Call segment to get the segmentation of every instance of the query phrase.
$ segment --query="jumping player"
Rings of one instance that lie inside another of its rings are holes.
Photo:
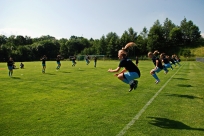
[[[164,64],[163,67],[166,75],[169,71],[168,68],[172,68],[170,63],[169,62],[168,58],[166,57],[165,53],[161,53],[160,56],[160,58]]]
[[[132,46],[135,46],[136,44],[132,42],[131,42],[127,44],[126,45],[122,50],[119,50],[118,53],[118,57],[120,61],[119,65],[116,69],[112,70],[114,69],[109,69],[108,72],[117,72],[123,67],[125,68],[119,73],[115,74],[115,76],[117,76],[119,80],[123,81],[125,83],[130,85],[130,87],[129,92],[130,92],[137,87],[138,82],[137,80],[133,80],[140,77],[140,71],[136,65],[129,59],[127,57],[127,49]]]
[[[61,61],[60,63],[61,57],[60,55],[57,55],[56,62],[57,62],[57,66],[56,69],[59,70],[61,66]]]
[[[90,62],[90,58],[89,55],[86,55],[86,58],[85,58],[87,66]]]
[[[40,60],[42,61],[42,65],[43,69],[42,67],[42,73],[45,73],[46,66],[46,62],[47,58],[45,54]]]
[[[13,68],[14,62],[12,58],[10,57],[7,63],[8,68],[9,72],[9,76],[11,77],[13,73]]]
[[[179,62],[180,59],[179,59],[177,55],[174,54],[174,57],[173,55],[175,63],[179,65],[180,66],[181,66]]]
[[[151,58],[153,63],[154,63],[155,67],[155,68],[150,71],[150,74],[156,79],[155,83],[157,84],[161,81],[160,80],[156,74],[157,73],[159,73],[163,68],[161,60],[157,57],[155,57],[159,55],[159,53],[156,49],[156,51],[153,52],[155,53],[150,52],[148,53],[148,57]]]
[[[171,61],[170,65],[171,63],[171,67],[172,71],[173,69],[172,65],[175,65],[176,68],[176,65],[173,59],[171,58],[173,57],[168,56],[167,57],[169,61],[170,63]]]

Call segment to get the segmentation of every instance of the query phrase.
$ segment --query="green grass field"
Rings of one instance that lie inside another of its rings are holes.
[[[62,66],[60,70],[56,72],[56,62],[47,62],[46,74],[42,74],[41,69],[41,62],[25,62],[25,69],[14,69],[13,77],[9,77],[6,63],[0,63],[0,135],[3,136],[52,136],[56,135],[75,136],[114,136],[118,135],[131,136],[199,136],[204,135],[204,84],[204,63],[191,61],[181,62],[182,67],[176,67],[166,75],[162,71],[158,75],[161,81],[160,83],[156,85],[153,78],[148,72],[154,67],[151,61],[140,61],[139,66],[141,73],[141,77],[139,80],[138,88],[128,93],[129,86],[118,80],[113,73],[108,73],[107,70],[118,66],[119,61],[98,61],[96,69],[93,66],[93,61],[87,66],[84,61],[77,62],[76,66],[72,67],[70,61],[62,61]],[[20,63],[16,63],[18,68]]]

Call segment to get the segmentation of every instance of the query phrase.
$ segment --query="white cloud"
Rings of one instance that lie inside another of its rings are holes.
[[[204,39],[204,33],[201,33],[201,35]]]
[[[12,35],[16,35],[29,36],[33,38],[42,36],[44,34],[41,34],[29,31],[29,30],[22,28],[2,28],[4,29],[0,29],[0,34],[3,35],[7,36],[8,37]]]

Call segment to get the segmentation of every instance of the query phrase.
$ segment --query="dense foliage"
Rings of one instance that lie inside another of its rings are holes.
[[[61,54],[64,58],[68,58],[69,56],[78,55],[92,54],[99,55],[105,55],[111,58],[117,58],[117,54],[118,50],[122,48],[125,44],[132,41],[138,45],[132,49],[129,54],[131,56],[135,56],[136,54],[139,56],[145,56],[149,50],[150,51],[159,50],[160,52],[164,52],[168,54],[179,53],[182,55],[188,56],[192,54],[187,50],[181,50],[189,47],[195,47],[199,45],[204,41],[200,34],[199,28],[191,21],[189,21],[185,18],[181,21],[180,26],[175,25],[172,21],[167,18],[162,25],[157,19],[149,31],[145,26],[142,31],[139,35],[131,26],[127,31],[126,29],[120,38],[115,32],[111,32],[104,36],[104,35],[99,39],[89,39],[82,37],[72,36],[68,39],[64,38],[60,39],[56,39],[55,37],[47,35],[48,36],[42,36],[38,38],[33,38],[26,36],[16,35],[18,36],[12,35],[9,38],[4,35],[0,35],[0,61],[6,61],[10,56],[14,58],[15,61],[24,61],[39,60],[44,54],[47,55],[48,59],[51,60],[56,58],[57,54]]]

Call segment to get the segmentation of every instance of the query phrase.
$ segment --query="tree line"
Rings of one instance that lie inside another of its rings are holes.
[[[170,55],[175,53],[179,55],[184,55],[188,56],[192,54],[188,51],[183,49],[189,48],[196,47],[203,44],[204,40],[201,36],[201,32],[199,31],[199,27],[194,24],[191,20],[189,21],[185,18],[182,20],[179,26],[174,24],[172,21],[166,18],[162,25],[157,19],[149,31],[145,26],[141,32],[137,34],[131,26],[128,30],[125,30],[121,37],[114,32],[109,32],[106,36],[104,35],[99,39],[89,39],[82,37],[72,36],[68,39],[65,38],[57,39],[54,37],[49,35],[43,36],[36,38],[32,38],[28,36],[16,35],[18,36],[12,35],[8,37],[4,35],[0,35],[0,61],[6,61],[10,57],[14,58],[15,61],[30,61],[39,60],[45,54],[50,60],[54,60],[58,54],[62,55],[65,58],[69,58],[69,56],[78,55],[84,55],[88,54],[93,55],[104,55],[110,58],[117,58],[118,50],[122,48],[126,43],[131,42],[135,42],[137,45],[129,53],[129,57],[142,56],[146,56],[147,52],[157,50],[164,52]]]

